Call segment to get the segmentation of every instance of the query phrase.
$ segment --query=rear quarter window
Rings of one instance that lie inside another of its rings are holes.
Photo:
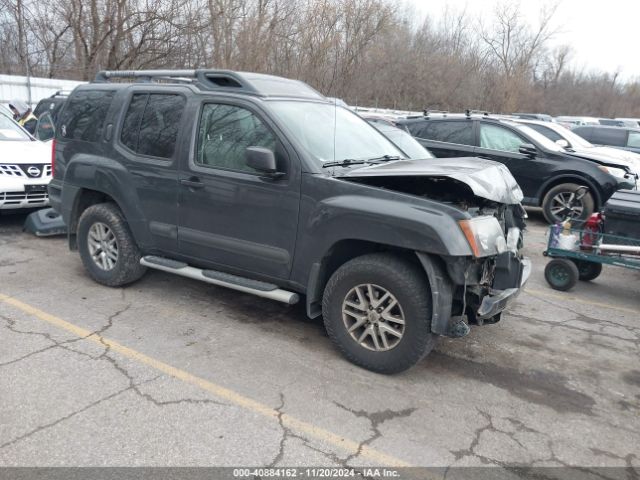
[[[176,94],[137,93],[133,95],[126,112],[120,136],[121,143],[137,154],[168,159],[173,157],[182,116],[186,102],[183,96]]]
[[[115,93],[114,91],[100,90],[81,90],[73,94],[69,99],[59,119],[59,127],[60,136],[65,139],[92,142],[98,141],[102,136],[104,126],[104,122],[106,117]]]

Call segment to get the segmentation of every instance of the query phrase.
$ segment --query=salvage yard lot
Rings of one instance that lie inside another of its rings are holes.
[[[40,239],[21,232],[24,215],[0,216],[0,393],[0,465],[5,466],[140,466],[246,466],[421,465],[640,466],[640,274],[610,267],[592,284],[581,283],[568,294],[552,291],[543,279],[545,230],[540,213],[533,212],[525,242],[527,255],[534,260],[534,271],[526,289],[497,325],[475,327],[465,339],[441,340],[435,351],[416,367],[398,376],[381,376],[356,367],[340,357],[324,333],[321,322],[306,319],[303,304],[293,307],[154,271],[126,289],[110,289],[92,282],[85,273],[78,255],[67,251],[65,238]]]

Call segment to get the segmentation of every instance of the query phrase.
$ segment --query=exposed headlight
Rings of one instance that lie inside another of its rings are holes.
[[[504,233],[497,219],[492,216],[482,216],[467,220],[462,220],[458,222],[463,232],[475,257],[483,257],[495,255],[505,248],[505,242]]]
[[[608,173],[617,178],[626,178],[629,174],[623,169],[611,167],[603,166],[599,166],[599,170],[600,169],[606,173]]]

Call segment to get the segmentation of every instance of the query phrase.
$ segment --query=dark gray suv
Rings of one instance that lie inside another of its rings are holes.
[[[438,336],[463,337],[469,330],[464,318],[479,324],[495,322],[529,276],[530,264],[520,253],[524,226],[521,191],[508,170],[498,163],[476,159],[460,159],[456,167],[437,159],[411,160],[367,122],[349,110],[331,102],[303,82],[259,74],[212,70],[176,71],[101,72],[94,82],[75,89],[62,110],[55,142],[54,178],[49,187],[51,202],[68,224],[70,248],[77,249],[89,276],[107,286],[121,286],[139,279],[148,267],[292,304],[304,296],[309,317],[323,316],[329,336],[349,361],[383,374],[402,371],[418,361],[432,349]]]

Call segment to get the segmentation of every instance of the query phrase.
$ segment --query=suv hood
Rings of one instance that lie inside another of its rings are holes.
[[[410,160],[400,160],[353,169],[345,170],[334,175],[339,178],[406,177],[448,178],[463,183],[469,187],[476,196],[495,202],[506,204],[519,204],[523,198],[521,189],[507,168],[499,163],[474,157],[461,157],[461,158]]]
[[[51,148],[50,143],[48,144],[38,141],[0,141],[0,163],[9,164],[27,164],[38,163],[45,164],[51,162]]]
[[[595,146],[590,148],[581,148],[577,149],[573,147],[573,151],[567,151],[567,153],[571,155],[598,161],[603,161],[612,164],[618,164],[629,167],[633,173],[640,174],[640,155],[624,150],[608,147],[601,147]]]

